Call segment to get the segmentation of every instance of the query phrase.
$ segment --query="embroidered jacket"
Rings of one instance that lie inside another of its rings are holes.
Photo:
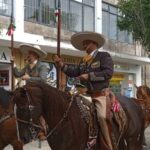
[[[21,77],[27,73],[30,77],[31,78],[27,81],[42,81],[46,82],[47,76],[48,68],[45,64],[40,61],[38,61],[35,66],[31,69],[29,66],[29,64],[26,65],[23,69],[19,70],[15,67],[14,69],[14,73],[15,77]]]
[[[70,77],[77,77],[82,74],[87,73],[88,73],[89,77],[89,81],[85,82],[82,82],[82,84],[86,85],[89,91],[99,91],[103,89],[108,87],[109,85],[109,81],[111,78],[113,74],[114,69],[113,66],[114,66],[113,61],[109,53],[105,52],[102,52],[96,51],[93,56],[91,60],[90,58],[88,62],[84,61],[85,59],[86,58],[82,59],[82,60],[79,65],[65,65],[62,69],[64,73]]]

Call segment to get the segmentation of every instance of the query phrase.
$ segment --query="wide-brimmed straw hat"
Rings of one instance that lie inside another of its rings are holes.
[[[32,51],[36,53],[39,57],[39,58],[43,58],[47,56],[47,52],[43,51],[40,47],[41,46],[36,45],[22,44],[19,46],[21,53],[26,54],[30,51]]]
[[[105,42],[105,40],[103,36],[103,35],[100,34],[95,32],[86,31],[82,32],[79,32],[75,34],[71,37],[71,43],[76,49],[83,50],[84,52],[83,41],[88,40],[95,41],[93,42],[97,43],[98,47],[99,48],[103,46]]]

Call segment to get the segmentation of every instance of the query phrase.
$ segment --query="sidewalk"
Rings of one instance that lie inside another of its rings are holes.
[[[28,144],[24,145],[23,150],[51,150],[47,142],[48,141],[42,141],[41,144],[41,149],[40,147],[40,143],[38,141],[34,141]],[[10,146],[8,146],[3,150],[13,150],[12,146],[8,145]]]
[[[150,150],[150,126],[145,130],[145,134],[147,146],[144,150]]]

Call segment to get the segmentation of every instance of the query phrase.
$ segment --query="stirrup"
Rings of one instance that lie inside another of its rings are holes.
[[[87,145],[86,150],[92,150],[93,146],[96,145],[97,140],[96,142],[97,138],[97,136],[89,136],[87,143]]]

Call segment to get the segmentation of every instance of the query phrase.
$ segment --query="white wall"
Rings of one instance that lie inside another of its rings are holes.
[[[96,5],[95,12],[95,31],[99,33],[102,33],[102,0],[95,0],[95,7]]]
[[[15,23],[16,27],[15,34],[20,34],[20,37],[21,35],[24,31],[24,0],[19,0],[19,3],[18,0],[14,0],[14,13]]]

